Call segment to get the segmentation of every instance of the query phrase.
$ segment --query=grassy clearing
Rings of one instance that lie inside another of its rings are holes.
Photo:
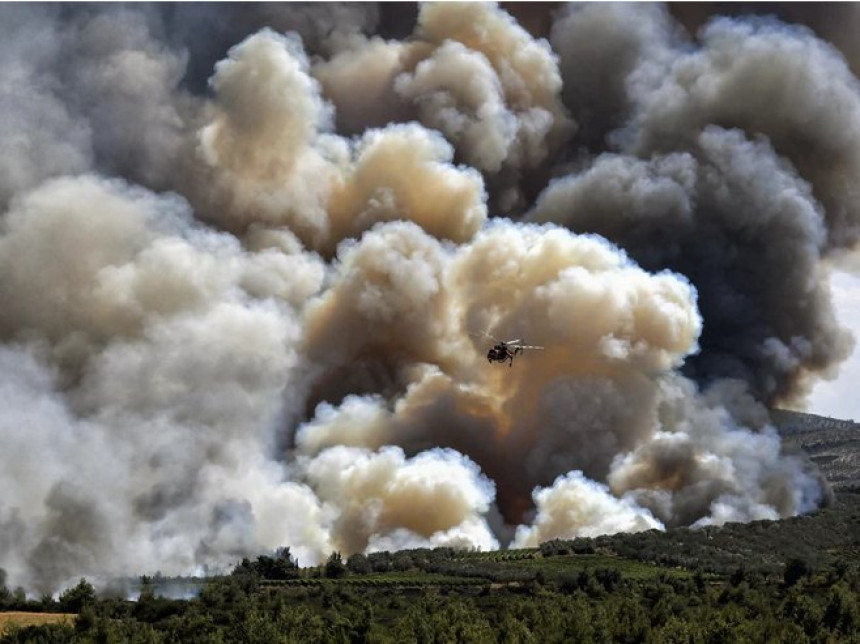
[[[511,568],[536,568],[550,574],[567,572],[575,570],[598,569],[616,569],[626,577],[633,579],[652,579],[661,573],[676,577],[687,577],[693,574],[689,571],[684,569],[661,566],[648,562],[641,562],[612,555],[596,554],[577,554],[575,555],[562,555],[544,558],[540,557],[520,562],[498,562],[499,569]]]
[[[611,554],[580,554],[543,557],[536,551],[521,554],[515,551],[512,556],[502,559],[491,559],[484,555],[470,553],[446,563],[445,572],[424,572],[418,570],[379,572],[345,576],[339,579],[329,579],[321,576],[307,577],[281,581],[263,581],[264,585],[274,587],[362,587],[370,589],[376,587],[454,587],[504,585],[514,582],[518,583],[534,579],[534,573],[540,573],[545,580],[555,581],[570,574],[588,571],[617,570],[623,577],[634,580],[651,580],[662,574],[673,578],[690,578],[694,573],[682,568],[662,566],[649,562],[638,561]]]
[[[21,627],[54,623],[67,623],[72,624],[77,615],[69,613],[48,613],[11,611],[9,612],[0,612],[0,634],[5,633],[11,625],[17,625]]]

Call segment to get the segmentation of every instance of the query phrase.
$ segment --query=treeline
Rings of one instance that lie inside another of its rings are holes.
[[[78,584],[65,590],[56,600],[52,595],[47,594],[37,599],[28,598],[23,588],[9,589],[6,584],[6,572],[0,568],[0,611],[52,612],[57,613],[77,613],[86,605],[93,603],[96,599],[96,590],[87,580],[82,578]]]
[[[544,556],[565,554],[608,553],[640,561],[652,562],[664,566],[698,569],[727,576],[741,566],[752,573],[773,577],[781,574],[787,561],[794,559],[806,560],[811,567],[823,567],[834,563],[841,558],[860,552],[860,494],[853,490],[840,493],[835,503],[813,515],[794,517],[778,521],[758,521],[747,523],[729,523],[718,527],[678,528],[663,532],[655,530],[637,533],[626,533],[565,541],[557,540],[543,543],[539,549]]]
[[[238,562],[229,575],[200,581],[200,593],[186,601],[161,596],[168,579],[141,577],[136,602],[108,590],[97,593],[85,579],[56,598],[27,599],[21,590],[11,591],[0,583],[0,608],[79,613],[75,623],[12,628],[0,642],[329,642],[499,642],[860,642],[860,495],[840,494],[835,505],[809,517],[696,529],[681,529],[547,542],[535,549],[494,552],[467,552],[444,547],[344,556],[334,552],[320,567],[300,568],[287,548]]]
[[[860,639],[860,573],[856,565],[840,564],[819,571],[802,566],[778,582],[755,576],[734,575],[724,580],[698,573],[681,575],[661,572],[647,579],[627,577],[618,568],[575,570],[518,584],[487,584],[466,594],[455,588],[433,586],[408,594],[396,588],[354,588],[335,581],[314,587],[260,585],[250,574],[236,574],[208,581],[199,597],[189,600],[171,600],[142,593],[137,603],[114,599],[87,598],[74,625],[48,625],[10,630],[0,642],[15,642],[296,642],[609,642],[851,642]]]

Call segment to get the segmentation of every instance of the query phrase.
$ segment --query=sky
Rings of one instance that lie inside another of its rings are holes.
[[[857,327],[858,280],[832,271],[837,261],[851,262],[860,238],[860,90],[856,44],[857,5],[753,5],[742,4],[352,3],[1,3],[0,13],[0,401],[0,568],[9,582],[37,595],[89,578],[226,571],[240,559],[287,546],[303,566],[359,552],[442,546],[481,549],[533,546],[550,539],[790,517],[815,511],[831,498],[827,483],[808,457],[784,450],[767,412],[774,406],[806,407],[822,414],[855,417],[853,330]],[[488,362],[486,333],[542,346],[505,365]]]
[[[807,412],[847,420],[860,420],[860,399],[857,395],[857,384],[860,380],[860,353],[855,349],[847,360],[842,363],[834,380],[822,380],[814,386],[808,402]],[[835,271],[831,279],[833,298],[839,320],[846,327],[852,330],[856,338],[860,332],[860,278],[844,271]]]

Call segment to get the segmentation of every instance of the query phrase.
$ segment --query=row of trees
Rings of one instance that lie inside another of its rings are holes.
[[[0,611],[33,611],[77,613],[85,606],[92,604],[96,601],[96,590],[87,580],[82,578],[77,585],[67,589],[55,600],[52,595],[47,594],[38,599],[32,599],[28,598],[23,588],[19,587],[13,590],[9,589],[6,584],[7,576],[5,570],[0,569]]]
[[[277,587],[254,585],[252,575],[233,575],[209,581],[197,599],[173,600],[143,594],[137,603],[107,598],[85,599],[75,625],[50,625],[10,630],[0,642],[250,642],[414,642],[452,641],[463,642],[842,642],[860,641],[860,570],[851,566],[803,572],[791,585],[736,574],[730,579],[713,579],[700,574],[659,574],[647,579],[634,579],[612,569],[578,570],[523,584],[485,585],[468,593],[435,584],[407,594],[392,588],[353,588],[337,582],[308,588],[286,585]]]
[[[678,528],[664,532],[654,530],[637,533],[621,533],[593,538],[582,538],[571,540],[553,540],[541,544],[540,551],[543,557],[575,554],[606,553],[670,567],[699,568],[716,574],[729,575],[740,567],[759,574],[775,577],[782,575],[786,562],[794,559],[805,560],[811,567],[823,567],[834,563],[839,552],[860,550],[860,493],[843,491],[833,506],[826,508],[811,516],[800,516],[778,521],[758,521],[744,524],[732,523],[718,527]]]
[[[86,579],[54,598],[27,599],[21,590],[10,591],[0,575],[0,608],[80,613],[74,626],[52,625],[10,630],[1,641],[161,642],[166,641],[439,641],[627,641],[634,642],[805,641],[824,642],[860,641],[860,495],[840,494],[840,502],[812,517],[692,530],[682,529],[546,542],[538,549],[501,553],[473,553],[441,548],[353,555],[345,559],[336,552],[320,567],[300,569],[287,548],[238,563],[231,575],[202,581],[199,595],[187,601],[158,597],[163,579],[142,577],[139,600],[134,603],[107,593],[99,597]]]

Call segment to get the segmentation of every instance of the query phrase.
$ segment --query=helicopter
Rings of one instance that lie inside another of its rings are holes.
[[[522,345],[522,339],[517,339],[505,341],[501,341],[492,336],[484,331],[484,334],[495,342],[494,346],[489,349],[487,355],[488,363],[509,361],[509,368],[512,367],[514,357],[520,354],[525,350],[541,350],[545,347],[540,346]]]

